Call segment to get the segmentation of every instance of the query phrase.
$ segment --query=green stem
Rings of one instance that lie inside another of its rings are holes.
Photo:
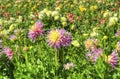
[[[25,54],[26,65],[28,68],[28,57],[26,51]]]
[[[56,48],[55,57],[55,65],[56,67],[55,78],[59,79],[58,78],[58,76],[59,72],[58,74],[59,70],[59,52]]]
[[[62,60],[63,58],[62,65],[64,62],[64,52],[62,52],[63,56],[62,54]]]
[[[57,49],[56,50],[55,55],[55,59],[56,67],[58,67],[59,63],[59,53]]]

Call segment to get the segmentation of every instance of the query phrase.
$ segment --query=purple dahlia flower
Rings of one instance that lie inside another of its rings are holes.
[[[68,46],[71,42],[71,37],[72,39],[70,32],[69,34],[66,30],[62,29],[57,29],[55,30],[51,30],[48,35],[48,41],[49,45],[57,49],[63,46]]]
[[[102,49],[100,48],[92,48],[92,50],[86,54],[86,58],[91,61],[94,62],[95,62],[102,53]]]

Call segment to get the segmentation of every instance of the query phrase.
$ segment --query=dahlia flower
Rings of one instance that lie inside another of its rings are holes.
[[[113,51],[108,57],[108,63],[112,65],[112,66],[114,69],[117,65],[119,60],[118,53],[115,51]]]
[[[74,18],[74,14],[69,13],[68,15],[67,13],[67,18],[69,22],[73,23],[75,21]]]
[[[35,23],[35,25],[30,28],[28,35],[28,37],[35,40],[39,35],[43,35],[44,30],[43,29],[42,30],[43,26],[42,22],[39,21]]]
[[[75,67],[75,64],[71,62],[71,63],[64,64],[64,68],[65,70],[69,70],[70,68]]]
[[[116,36],[120,36],[120,29],[118,29],[116,34],[114,35]]]
[[[61,29],[57,29],[55,30],[51,30],[49,33],[47,39],[48,37],[48,41],[49,45],[55,48],[59,48],[63,46],[68,46],[71,42],[71,34],[66,31],[67,30]]]
[[[11,35],[10,38],[11,41],[13,41],[17,39],[16,35]]]
[[[120,40],[118,43],[117,41],[117,47],[116,49],[119,53],[120,51]]]
[[[118,17],[117,17],[113,16],[115,17],[110,17],[109,19],[108,26],[114,26],[118,21]]]
[[[8,57],[10,60],[13,56],[13,53],[11,49],[7,47],[5,47],[4,50],[4,52]]]
[[[96,39],[87,39],[85,42],[85,46],[87,50],[91,49],[92,47],[96,47],[98,44],[98,40]]]
[[[103,15],[104,18],[107,18],[112,15],[112,12],[111,12],[107,10],[106,12],[105,10],[105,13]]]
[[[102,53],[102,49],[100,48],[92,48],[92,50],[86,54],[86,58],[89,60],[90,58],[90,61],[95,62],[99,57]]]

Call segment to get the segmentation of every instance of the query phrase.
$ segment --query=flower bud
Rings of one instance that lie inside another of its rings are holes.
[[[84,37],[85,35],[85,37],[89,35],[87,34],[83,34]]]
[[[75,25],[73,25],[69,28],[72,30],[75,29]]]
[[[29,48],[26,46],[24,47],[23,48],[24,53],[26,50],[27,52]]]
[[[51,11],[47,11],[46,14],[49,18],[51,15]]]
[[[63,27],[65,27],[67,24],[67,22],[62,22]]]
[[[11,24],[8,31],[10,32],[13,31],[16,26],[16,24]]]
[[[108,26],[113,26],[118,22],[118,18],[116,17],[110,17],[109,20]]]
[[[75,40],[71,42],[72,45],[76,47],[79,47],[80,45],[78,41],[76,40]]]
[[[106,36],[103,36],[104,41],[105,40],[109,38],[105,35]]]
[[[61,22],[64,22],[68,20],[64,17],[61,17]]]
[[[106,12],[105,10],[105,13],[103,15],[104,18],[107,18],[113,14],[111,12],[107,10]]]
[[[54,17],[55,16],[59,15],[59,12],[57,11],[52,11],[51,15]]]
[[[55,20],[58,20],[59,18],[58,14],[57,16],[54,17]]]

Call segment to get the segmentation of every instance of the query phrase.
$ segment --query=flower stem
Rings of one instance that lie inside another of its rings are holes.
[[[57,79],[59,72],[58,74],[59,70],[59,52],[56,48],[55,57],[55,63],[56,69],[55,76]]]
[[[57,49],[56,50],[55,55],[55,59],[56,67],[58,67],[59,63],[59,53]]]

